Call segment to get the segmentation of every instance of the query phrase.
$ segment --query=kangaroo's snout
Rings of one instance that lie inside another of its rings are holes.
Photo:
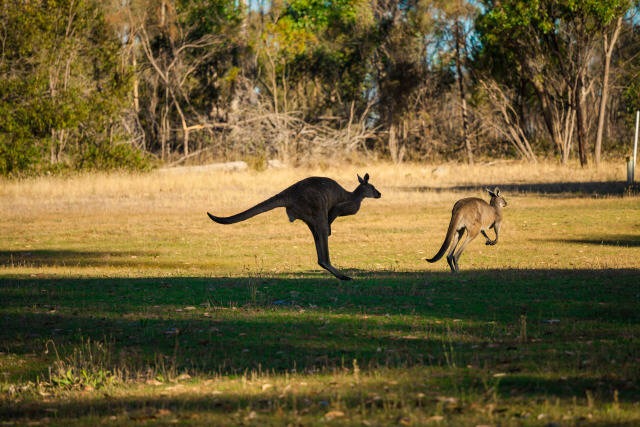
[[[376,190],[375,195],[374,193],[374,198],[381,198],[381,194],[380,192]]]

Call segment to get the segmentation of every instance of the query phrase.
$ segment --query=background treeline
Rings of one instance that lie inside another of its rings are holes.
[[[458,160],[470,162],[487,157],[523,158],[533,162],[542,157],[553,157],[564,163],[576,157],[583,165],[626,152],[633,135],[634,113],[640,106],[640,24],[637,0],[272,0],[0,0],[0,174],[18,175],[77,169],[144,168],[158,162],[175,164],[213,160],[278,158],[292,164],[364,154],[394,160]]]

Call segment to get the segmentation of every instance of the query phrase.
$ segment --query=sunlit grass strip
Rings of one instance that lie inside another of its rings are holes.
[[[574,390],[580,397],[553,397],[542,394],[535,398],[502,399],[500,390],[553,382],[559,387],[580,382],[579,378],[526,377],[518,374],[494,373],[479,369],[460,367],[393,369],[380,369],[370,372],[361,371],[356,359],[331,373],[309,375],[291,374],[284,376],[254,371],[234,377],[192,378],[183,374],[179,380],[165,383],[151,379],[122,386],[107,385],[100,394],[72,390],[56,392],[57,400],[43,404],[34,399],[27,414],[31,417],[53,416],[60,423],[76,419],[79,409],[90,415],[79,421],[83,425],[100,420],[124,423],[155,420],[166,422],[176,421],[206,423],[279,425],[294,421],[312,425],[322,425],[329,421],[344,423],[377,423],[426,424],[432,422],[458,424],[495,422],[513,424],[583,423],[596,420],[611,423],[637,422],[639,418],[635,405],[619,401],[615,390],[608,396],[595,395],[588,390]],[[39,393],[53,397],[45,387]],[[12,409],[5,406],[4,414]],[[454,394],[449,394],[454,384]]]

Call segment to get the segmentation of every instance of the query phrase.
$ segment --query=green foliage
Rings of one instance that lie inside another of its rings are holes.
[[[286,13],[285,17],[291,21],[291,25],[296,28],[301,28],[316,33],[338,28],[347,29],[354,25],[358,17],[357,12],[358,1],[349,0],[336,0],[332,1],[316,0],[291,0],[286,5]]]
[[[54,2],[29,2],[23,6],[11,1],[3,6],[0,12],[5,23],[4,52],[0,65],[0,173],[7,175],[31,173],[76,167],[83,162],[73,156],[73,151],[86,141],[88,135],[103,137],[96,144],[107,151],[102,157],[118,158],[112,154],[123,149],[109,147],[106,130],[122,113],[130,88],[129,71],[120,64],[121,43],[107,25],[99,3],[91,0],[74,1],[61,0]]]
[[[139,171],[148,170],[152,167],[153,163],[148,154],[126,143],[90,142],[88,141],[81,144],[77,159],[76,168],[80,170],[127,170],[132,171],[141,170]]]
[[[627,112],[635,114],[636,111],[640,110],[640,83],[637,79],[633,79],[626,88],[623,93]]]
[[[623,18],[635,3],[628,0],[585,1],[569,0],[538,0],[532,1],[509,0],[499,2],[487,1],[483,12],[476,22],[482,45],[476,65],[506,87],[517,91],[518,96],[508,100],[513,111],[532,111],[528,114],[539,116],[545,125],[547,137],[551,139],[564,162],[569,155],[568,144],[571,135],[576,134],[581,164],[586,165],[589,141],[595,138],[595,130],[590,130],[586,123],[595,119],[599,113],[595,106],[599,104],[602,85],[605,80],[603,76],[603,40],[611,40],[613,29],[619,18]],[[580,119],[570,125],[561,121],[575,113]],[[598,87],[595,94],[589,92],[585,87]],[[530,130],[522,129],[529,135]]]
[[[521,48],[531,47],[531,43],[538,44],[539,49],[548,46],[560,39],[568,36],[566,33],[572,25],[586,33],[600,32],[616,18],[624,14],[631,6],[632,2],[628,0],[609,0],[605,1],[593,0],[586,1],[566,0],[561,1],[549,0],[537,0],[533,1],[517,0],[509,0],[498,2],[485,2],[485,12],[478,18],[477,27],[480,33],[483,45],[490,50],[496,50],[506,52]],[[530,55],[532,51],[519,51],[518,55],[525,56]]]
[[[225,34],[230,37],[241,23],[243,10],[239,2],[232,0],[177,0],[177,10],[181,23],[189,28],[196,28],[191,33],[191,37],[195,39],[207,35],[214,35]]]
[[[607,28],[639,4],[637,0],[518,0],[467,2],[430,1],[370,2],[363,0],[291,0],[272,2],[221,0],[141,0],[102,2],[96,0],[16,1],[0,0],[0,37],[2,44],[0,67],[0,174],[17,175],[86,167],[109,167],[124,154],[110,145],[130,141],[144,141],[144,150],[167,159],[180,153],[216,147],[218,153],[229,153],[228,127],[210,123],[229,120],[244,123],[243,112],[273,109],[300,117],[307,122],[329,121],[331,126],[340,127],[358,117],[371,131],[373,139],[385,139],[391,127],[403,126],[402,145],[412,140],[426,154],[439,144],[443,153],[454,151],[460,125],[458,116],[444,112],[457,110],[452,22],[463,23],[465,34],[461,55],[468,93],[473,93],[473,85],[489,73],[520,98],[512,105],[532,127],[531,141],[546,139],[543,114],[527,83],[559,81],[559,73],[569,74],[585,64],[565,65],[588,46],[596,51]],[[633,85],[638,67],[635,61],[613,60],[614,74],[625,74],[617,80]],[[609,116],[621,123],[621,110],[634,103],[634,88],[615,88],[613,96],[624,95],[626,102]],[[631,31],[638,21],[630,19],[625,23],[627,49],[635,51],[638,36]],[[601,59],[597,53],[584,69],[598,76]],[[190,147],[183,148],[182,126],[191,127]],[[590,97],[597,98],[599,79],[592,78]],[[570,76],[560,85],[565,91],[572,84]],[[615,122],[608,128],[620,135]],[[551,99],[563,99],[558,90]],[[527,74],[525,66],[538,67]]]
[[[54,341],[48,341],[47,346],[47,352],[51,346],[56,358],[49,370],[49,385],[56,388],[65,389],[87,389],[91,390],[98,389],[121,382],[121,374],[118,369],[114,368],[112,360],[112,343],[105,341],[97,341],[89,339],[84,340],[67,355],[61,359]]]
[[[7,176],[14,176],[28,174],[35,172],[42,161],[42,152],[32,140],[21,139],[15,135],[0,133],[0,175]]]
[[[260,34],[261,40],[264,47],[259,58],[262,67],[277,75],[276,81],[283,81],[286,88],[304,88],[305,93],[306,117],[313,120],[319,115],[344,115],[351,102],[355,102],[359,105],[366,101],[363,96],[370,70],[369,55],[372,51],[371,35],[374,30],[373,10],[371,5],[360,0],[344,0],[327,2],[316,0],[295,0],[284,3],[280,9],[271,13],[278,18],[267,24],[264,32]],[[270,70],[272,61],[274,69]]]

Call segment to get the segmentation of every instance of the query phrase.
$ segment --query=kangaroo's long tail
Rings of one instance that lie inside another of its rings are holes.
[[[261,213],[271,210],[278,207],[286,207],[286,199],[280,194],[278,194],[240,213],[227,217],[221,217],[215,216],[208,212],[207,215],[214,221],[221,224],[231,224],[246,220]]]
[[[451,219],[444,241],[438,252],[431,258],[425,260],[431,263],[433,263],[441,259],[449,247],[452,241],[454,235],[457,222],[457,216],[454,214]]]

